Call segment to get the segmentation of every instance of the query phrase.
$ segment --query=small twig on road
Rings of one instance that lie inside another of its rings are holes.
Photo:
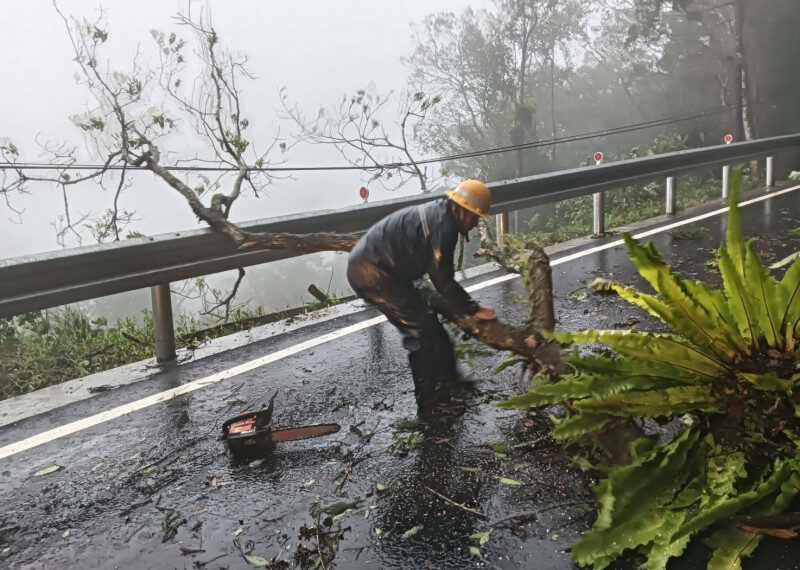
[[[145,528],[146,524],[147,523],[143,523],[130,535],[126,538],[124,542],[128,542],[137,534],[143,529]]]
[[[490,524],[489,526],[492,528],[497,528],[505,525],[514,524],[522,524],[531,520],[535,519],[537,516],[537,512],[529,512],[515,515],[500,520]]]
[[[529,474],[523,473],[524,477],[528,479],[529,481],[538,485],[555,489],[561,489],[562,487],[542,481],[535,477]]]
[[[134,504],[129,506],[121,511],[119,516],[126,517],[130,515],[132,511],[140,507],[148,504],[152,502],[151,497],[145,500]]]
[[[195,561],[194,564],[195,565],[199,567],[203,567],[212,562],[227,555],[223,553],[205,562]]]
[[[341,470],[338,476],[333,479],[333,484],[339,488],[338,492],[341,496],[344,492],[344,487],[356,465],[368,458],[371,457],[372,452],[364,452],[365,447],[376,433],[381,422],[379,419],[374,428],[367,433],[367,435],[363,436],[359,443],[350,454],[352,458],[349,464]]]
[[[484,519],[488,519],[487,515],[481,512],[471,508],[465,505],[452,500],[440,493],[434,490],[429,487],[425,486],[425,489],[443,500],[450,505],[455,506],[464,510],[474,515]]]
[[[247,564],[248,565],[250,565],[250,561],[247,559],[247,555],[245,553],[242,549],[239,542],[238,538],[234,538],[236,539],[233,539],[233,543],[236,548],[243,558]]]
[[[152,462],[152,465],[160,465],[169,458],[178,453],[190,447],[195,445],[199,442],[207,438],[210,433],[209,434],[205,434],[192,439],[185,444],[174,449],[159,459]]]
[[[572,502],[562,503],[549,506],[542,509],[536,511],[536,514],[540,514],[557,508],[564,507],[582,505],[593,503],[595,501],[574,501]]]
[[[235,396],[244,385],[244,383],[240,383],[239,385],[234,387],[233,389],[228,395],[223,398],[223,401],[230,399]]]
[[[174,449],[159,459],[150,463],[153,465],[161,465],[165,460],[182,451],[197,444],[198,443],[208,438],[212,433],[218,429],[216,423],[212,428],[199,436],[190,440],[185,444]]]
[[[561,530],[569,527],[577,523],[582,521],[590,515],[593,514],[593,511],[587,510],[582,514],[563,524],[554,528],[553,530]]]
[[[325,562],[325,558],[323,554],[321,545],[320,538],[319,526],[317,526],[316,538],[317,550],[319,556],[319,560],[322,566],[323,570],[328,570]]]

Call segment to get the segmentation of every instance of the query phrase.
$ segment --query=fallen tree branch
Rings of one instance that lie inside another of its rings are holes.
[[[466,506],[466,505],[457,502],[434,490],[429,487],[425,486],[425,489],[451,505],[462,509],[474,515],[484,519],[488,519],[487,515],[481,512]]]
[[[507,324],[499,320],[483,320],[471,315],[464,315],[454,312],[444,298],[435,293],[426,292],[426,297],[436,312],[440,313],[443,317],[457,325],[465,334],[493,348],[503,351],[509,351],[529,359],[541,370],[548,370],[555,374],[560,374],[568,371],[568,366],[565,361],[566,352],[558,343],[545,341],[540,331],[530,326],[516,326]]]
[[[549,259],[541,246],[535,242],[518,243],[519,240],[506,239],[502,248],[492,240],[486,223],[481,221],[478,226],[481,247],[475,254],[495,261],[509,272],[520,274],[522,278],[527,291],[530,308],[528,323],[534,328],[545,331],[554,331],[555,321],[552,288],[552,277]]]

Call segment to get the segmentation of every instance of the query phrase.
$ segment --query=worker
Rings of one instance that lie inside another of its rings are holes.
[[[493,320],[497,318],[493,308],[479,306],[454,278],[454,254],[459,234],[465,236],[478,225],[479,218],[488,218],[491,199],[490,191],[484,183],[476,180],[465,180],[453,190],[445,191],[446,197],[396,211],[375,224],[359,240],[350,253],[347,272],[349,283],[357,294],[381,311],[403,335],[403,345],[408,353],[420,417],[432,417],[457,413],[464,409],[450,400],[451,389],[459,381],[452,342],[433,309],[413,283],[427,273],[433,285],[458,314],[472,315],[482,320]]]

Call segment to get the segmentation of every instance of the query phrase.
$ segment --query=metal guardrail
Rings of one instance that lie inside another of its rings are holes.
[[[297,256],[292,251],[238,251],[226,237],[207,229],[174,233],[8,259],[0,262],[0,318],[146,287],[154,287],[153,298],[157,306],[164,307],[164,289],[170,282]],[[800,135],[788,135],[758,140],[676,152],[538,175],[489,184],[493,195],[493,211],[501,215],[524,208],[600,192],[605,189],[661,178],[692,170],[733,163],[768,155],[767,186],[771,186],[772,167],[771,154],[800,146]],[[245,228],[255,231],[307,233],[319,231],[360,232],[395,210],[436,199],[439,195],[423,194],[340,209],[264,219],[241,224]],[[167,322],[166,309],[156,316],[157,334],[168,345],[172,324]],[[668,185],[667,213],[675,213],[674,178]],[[157,351],[159,358],[164,359],[163,351]]]

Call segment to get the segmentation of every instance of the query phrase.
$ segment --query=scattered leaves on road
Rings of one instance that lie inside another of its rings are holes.
[[[325,507],[321,509],[321,512],[328,515],[335,516],[342,514],[348,510],[357,508],[361,503],[363,501],[354,501],[350,502],[344,501],[340,501]]]
[[[578,301],[582,301],[586,300],[588,296],[586,292],[585,291],[577,290],[579,291],[574,291],[568,295],[573,300]]]
[[[514,479],[511,479],[506,477],[502,477],[498,476],[497,479],[502,483],[509,485],[516,485],[514,486],[524,485],[524,482],[519,481]]]
[[[486,544],[491,536],[492,530],[488,530],[488,531],[476,533],[471,535],[470,538],[475,539],[479,541],[479,545],[482,546]]]
[[[416,525],[402,534],[402,537],[405,539],[412,537],[425,527],[423,526],[425,525]]]
[[[248,563],[260,567],[264,567],[266,568],[270,566],[270,561],[262,557],[258,556],[249,555],[245,555],[245,558]]]
[[[51,473],[55,472],[61,469],[62,467],[58,465],[53,465],[51,466],[46,468],[38,471],[33,475],[37,477],[47,475]]]
[[[301,484],[298,488],[298,490],[303,490],[301,489],[307,488],[314,484],[316,482],[313,478]]]

